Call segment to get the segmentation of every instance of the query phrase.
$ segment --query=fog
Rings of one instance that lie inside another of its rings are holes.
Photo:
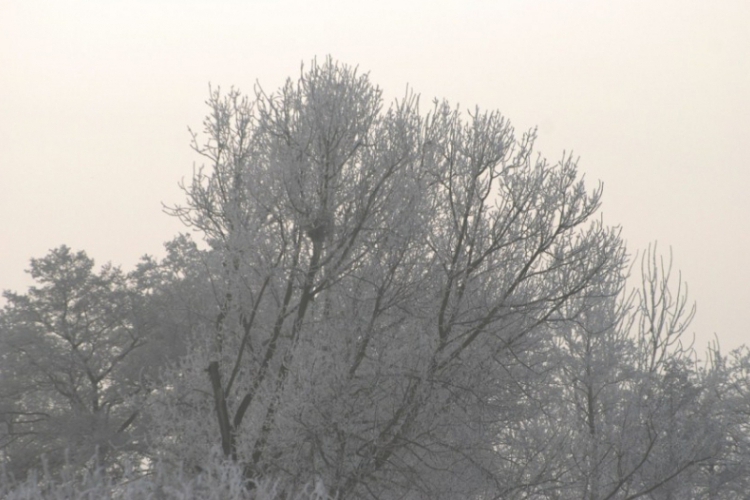
[[[63,243],[86,252],[100,264],[109,261],[129,269],[143,253],[162,255],[162,243],[184,228],[161,209],[183,200],[178,181],[190,177],[197,158],[189,148],[188,126],[200,130],[209,84],[251,92],[257,81],[269,91],[300,72],[300,63],[330,55],[369,74],[390,99],[403,95],[408,86],[420,94],[425,112],[434,98],[444,98],[465,108],[499,109],[521,131],[538,125],[540,151],[553,162],[572,149],[589,183],[604,182],[603,218],[607,224],[621,225],[632,254],[656,240],[663,251],[673,250],[675,268],[680,270],[699,309],[693,325],[699,351],[717,335],[724,351],[746,342],[750,318],[750,261],[745,257],[750,243],[750,168],[746,146],[750,130],[750,3],[743,1],[626,1],[622,2],[503,0],[385,2],[217,1],[8,1],[0,9],[0,289],[24,290],[32,281],[23,271],[30,260]]]

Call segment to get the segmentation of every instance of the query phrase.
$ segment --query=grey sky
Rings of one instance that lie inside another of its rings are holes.
[[[572,149],[589,183],[605,182],[604,220],[621,226],[632,253],[656,239],[665,253],[670,247],[699,309],[693,327],[701,347],[717,333],[725,350],[750,340],[750,257],[750,152],[750,3],[745,0],[556,1],[546,0],[381,1],[364,3],[348,1],[178,0],[4,0],[0,5],[0,289],[24,290],[31,282],[23,272],[29,260],[63,243],[86,251],[100,263],[110,260],[129,269],[143,253],[162,255],[162,243],[182,229],[178,222],[161,213],[161,204],[182,201],[177,181],[190,176],[194,160],[186,127],[201,128],[208,83],[250,91],[257,78],[266,90],[275,90],[287,76],[298,76],[301,62],[330,55],[343,62],[360,65],[390,98],[402,95],[408,83],[421,96],[424,110],[435,96],[469,108],[499,109],[521,131],[538,124],[541,150],[553,162]]]

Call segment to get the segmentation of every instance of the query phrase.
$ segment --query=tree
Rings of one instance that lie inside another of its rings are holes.
[[[637,401],[640,414],[643,464],[635,477],[634,490],[647,492],[654,498],[676,499],[695,495],[688,482],[684,480],[717,454],[716,442],[720,438],[713,421],[713,404],[698,368],[692,340],[688,340],[685,334],[695,314],[695,305],[689,306],[686,285],[678,273],[676,284],[672,274],[672,258],[658,257],[656,246],[648,248],[642,257],[640,279],[633,318],[635,326],[636,356],[634,364],[638,370]]]
[[[138,294],[139,304],[137,320],[141,329],[148,332],[148,348],[138,353],[140,368],[148,378],[150,390],[157,390],[161,370],[187,353],[187,343],[193,336],[215,320],[217,313],[215,291],[210,283],[217,278],[220,264],[210,251],[201,251],[188,235],[182,234],[165,243],[166,256],[161,260],[145,255],[128,276]]]
[[[620,262],[623,267],[620,272],[611,274],[598,288],[570,303],[563,311],[556,333],[558,351],[551,359],[556,359],[557,379],[560,389],[558,399],[547,400],[547,405],[560,404],[559,419],[568,425],[568,438],[564,445],[564,452],[557,457],[561,460],[559,490],[564,492],[563,498],[597,500],[615,497],[629,483],[638,466],[632,443],[629,435],[637,408],[632,396],[632,390],[636,377],[632,367],[633,345],[628,333],[628,300],[623,300],[625,255],[623,251]]]
[[[38,284],[23,295],[5,291],[7,304],[0,315],[0,350],[3,362],[0,371],[0,414],[5,423],[0,443],[12,471],[23,474],[45,454],[52,468],[60,466],[69,452],[68,460],[80,466],[98,452],[103,461],[113,450],[126,448],[129,443],[129,433],[138,412],[128,399],[142,388],[133,364],[137,352],[145,342],[145,335],[135,318],[136,297],[126,278],[118,268],[106,265],[98,273],[94,272],[94,261],[83,252],[74,253],[67,246],[60,246],[41,259],[32,259],[29,272]]]
[[[747,347],[743,346],[726,355],[722,354],[717,341],[708,348],[706,365],[701,373],[701,381],[704,388],[704,406],[711,410],[706,419],[706,423],[713,431],[713,445],[716,451],[708,460],[704,461],[691,477],[689,483],[695,496],[712,500],[732,500],[745,498],[750,487],[750,440],[748,431],[750,422],[750,353]]]
[[[176,431],[192,429],[196,463],[212,444],[220,444],[225,456],[245,465],[248,476],[279,474],[295,485],[317,475],[344,497],[407,495],[423,498],[501,494],[521,490],[511,479],[525,477],[525,465],[511,462],[500,438],[506,429],[520,424],[531,406],[519,381],[527,378],[531,348],[549,339],[556,316],[569,303],[597,286],[622,265],[619,234],[592,218],[599,206],[601,187],[589,193],[577,174],[576,161],[567,155],[554,166],[533,155],[534,132],[516,138],[510,124],[498,113],[471,112],[466,119],[446,102],[437,102],[424,118],[419,112],[418,97],[410,93],[383,111],[381,91],[353,69],[327,59],[271,95],[258,88],[252,100],[233,90],[226,96],[212,90],[203,144],[194,135],[194,149],[210,162],[186,187],[187,203],[172,212],[201,233],[223,260],[216,322],[194,346],[171,384],[174,406],[179,402],[191,419],[165,418],[160,445],[167,451]],[[213,418],[214,427],[196,429],[188,423]]]
[[[193,147],[207,162],[185,186],[186,204],[168,209],[204,238],[203,249],[184,234],[167,243],[164,260],[145,256],[130,274],[108,264],[96,273],[93,260],[64,246],[30,262],[36,285],[23,295],[5,292],[8,303],[0,314],[0,467],[22,477],[47,454],[56,477],[30,475],[15,487],[0,484],[3,494],[44,496],[49,488],[103,495],[154,494],[164,488],[194,496],[330,496],[340,498],[611,500],[699,498],[730,500],[744,498],[750,482],[750,356],[745,348],[724,356],[715,345],[702,366],[686,336],[693,314],[681,276],[673,279],[670,262],[650,246],[640,260],[640,274],[627,272],[632,263],[618,232],[596,218],[602,189],[587,190],[571,155],[552,165],[533,152],[535,131],[518,136],[503,116],[476,110],[467,113],[437,100],[424,115],[411,91],[387,107],[367,75],[329,59],[312,65],[273,94],[210,91],[204,135],[193,134]],[[97,453],[104,467],[79,475]]]
[[[626,285],[627,273],[613,274],[603,288],[570,304],[566,316],[575,320],[560,323],[557,336],[559,340],[558,369],[561,390],[559,399],[548,399],[548,405],[560,404],[561,421],[570,422],[570,435],[563,452],[553,458],[561,460],[558,496],[563,491],[563,498],[595,500],[649,498],[655,499],[695,497],[695,488],[685,479],[718,454],[715,444],[718,436],[713,420],[713,404],[695,364],[691,347],[684,337],[695,311],[688,306],[686,287],[679,277],[676,284],[671,276],[671,258],[667,261],[659,257],[655,247],[649,247],[640,260],[641,272],[635,275],[635,293],[628,293]]]

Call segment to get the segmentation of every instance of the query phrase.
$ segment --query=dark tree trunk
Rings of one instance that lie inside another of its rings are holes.
[[[235,438],[233,429],[229,419],[229,414],[224,393],[222,387],[218,361],[213,361],[209,363],[208,372],[212,386],[222,443],[222,449],[225,457],[230,458],[234,461],[237,459]]]

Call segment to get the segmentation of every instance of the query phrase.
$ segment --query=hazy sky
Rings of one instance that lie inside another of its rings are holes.
[[[693,327],[701,347],[718,334],[724,351],[750,341],[750,3],[746,0],[547,1],[525,0],[401,1],[143,0],[1,0],[0,5],[0,289],[25,290],[32,282],[24,272],[30,260],[63,243],[86,252],[100,263],[111,261],[129,270],[143,253],[163,255],[162,244],[182,229],[179,223],[161,212],[162,203],[173,204],[183,199],[177,183],[191,175],[195,155],[190,151],[187,125],[200,130],[210,83],[251,92],[257,79],[266,90],[275,90],[287,76],[298,77],[301,62],[329,55],[367,71],[389,99],[403,95],[407,84],[421,94],[424,110],[435,96],[469,108],[498,109],[521,131],[538,125],[540,150],[553,161],[572,149],[591,186],[601,179],[605,188],[603,214],[606,223],[621,226],[632,253],[657,240],[662,251],[673,247],[675,267],[680,269],[699,308]]]

